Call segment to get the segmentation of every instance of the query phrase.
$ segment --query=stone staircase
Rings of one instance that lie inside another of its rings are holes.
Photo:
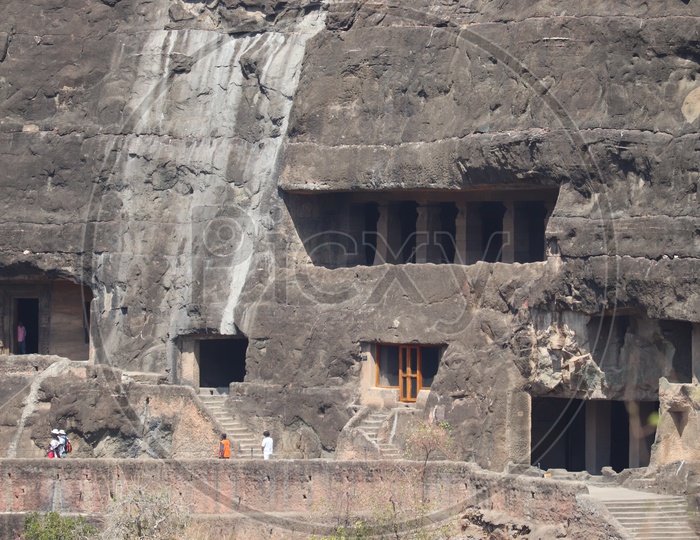
[[[199,397],[202,402],[210,413],[218,420],[231,443],[240,445],[240,450],[237,455],[231,456],[240,459],[262,458],[260,448],[260,440],[250,433],[247,428],[234,418],[233,418],[224,405],[228,397],[228,393],[221,393],[221,389],[202,388],[199,393]]]
[[[383,459],[401,459],[402,456],[399,450],[395,445],[388,443],[383,443],[378,440],[378,433],[382,425],[389,417],[389,413],[373,411],[360,423],[359,427],[367,436],[371,440],[379,447]]]
[[[589,487],[590,493],[600,499],[620,523],[631,535],[635,540],[697,540],[698,536],[690,526],[685,498],[681,497],[664,496],[616,488],[593,488]]]

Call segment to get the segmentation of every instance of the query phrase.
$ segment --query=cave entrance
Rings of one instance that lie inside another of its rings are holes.
[[[560,468],[572,471],[586,471],[592,474],[600,474],[603,467],[610,466],[617,472],[632,467],[643,467],[649,465],[651,449],[655,436],[659,405],[659,401],[647,402],[600,400],[589,400],[537,397],[532,399],[531,434],[531,464],[540,466],[545,469]]]
[[[19,323],[22,322],[26,330],[26,337],[25,341],[26,349],[26,354],[37,354],[39,351],[39,298],[17,298],[15,312],[14,333],[15,353],[20,354],[16,330]]]
[[[0,354],[12,354],[19,353],[17,338],[17,325],[21,320],[26,328],[25,352],[29,354],[55,355],[77,360],[88,360],[90,356],[89,330],[90,304],[93,298],[91,290],[86,286],[65,280],[51,280],[37,276],[31,279],[27,276],[0,279]]]
[[[586,420],[584,402],[576,399],[546,398],[533,398],[532,403],[531,436],[531,464],[538,465],[544,469],[561,468],[571,471],[580,471],[585,470],[585,457],[586,443],[585,434]]]
[[[246,356],[248,344],[248,339],[244,337],[221,337],[223,338],[197,340],[196,346],[199,369],[199,387],[215,388],[228,387],[231,382],[243,382],[246,374]]]

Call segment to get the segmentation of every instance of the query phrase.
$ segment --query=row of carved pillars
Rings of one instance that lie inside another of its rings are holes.
[[[479,212],[480,203],[460,201],[455,201],[456,210],[454,242],[455,246],[454,264],[471,264],[484,258],[484,248],[482,244],[482,219]],[[442,209],[439,203],[428,203],[424,201],[417,201],[416,240],[415,263],[440,262],[440,235],[444,234],[441,218]],[[391,206],[387,204],[378,204],[379,217],[377,223],[377,239],[376,253],[373,264],[377,265],[392,261],[398,254],[404,241],[397,226],[390,222]],[[509,263],[515,262],[515,221],[514,200],[500,201],[505,209],[502,220],[501,235],[502,241],[500,262]],[[554,203],[542,202],[546,210],[545,224],[553,210]]]

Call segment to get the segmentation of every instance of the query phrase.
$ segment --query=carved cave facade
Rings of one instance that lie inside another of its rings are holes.
[[[332,457],[342,439],[355,457],[372,445],[355,430],[363,414],[377,409],[386,415],[382,437],[398,446],[416,418],[450,423],[456,457],[499,471],[510,462],[598,472],[700,458],[700,348],[698,170],[697,8],[687,1],[646,7],[571,1],[552,14],[549,4],[535,1],[523,17],[520,3],[504,2],[496,14],[486,2],[464,11],[459,3],[436,3],[430,18],[423,20],[424,3],[305,3],[281,17],[250,15],[242,3],[155,2],[145,10],[139,1],[102,2],[88,26],[83,12],[68,4],[59,8],[68,39],[42,44],[44,8],[11,0],[0,11],[0,60],[4,81],[0,162],[7,171],[7,196],[0,198],[0,335],[2,354],[16,362],[16,323],[27,323],[29,353],[87,360],[92,374],[112,368],[126,381],[143,380],[227,396],[224,408],[251,432],[273,431],[280,456]],[[52,74],[46,83],[30,71]]]
[[[41,279],[22,276],[18,279],[0,279],[0,351],[4,354],[18,354],[17,327],[20,321],[26,329],[26,354],[34,354],[63,356],[76,360],[89,360],[90,305],[92,300],[92,293],[89,288],[61,279]]]

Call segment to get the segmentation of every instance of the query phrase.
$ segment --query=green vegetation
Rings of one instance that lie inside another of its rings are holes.
[[[24,518],[24,532],[22,536],[22,540],[87,540],[94,537],[97,532],[96,528],[88,524],[84,517],[79,517],[75,518],[62,516],[56,512],[50,512],[42,516],[35,512]]]

